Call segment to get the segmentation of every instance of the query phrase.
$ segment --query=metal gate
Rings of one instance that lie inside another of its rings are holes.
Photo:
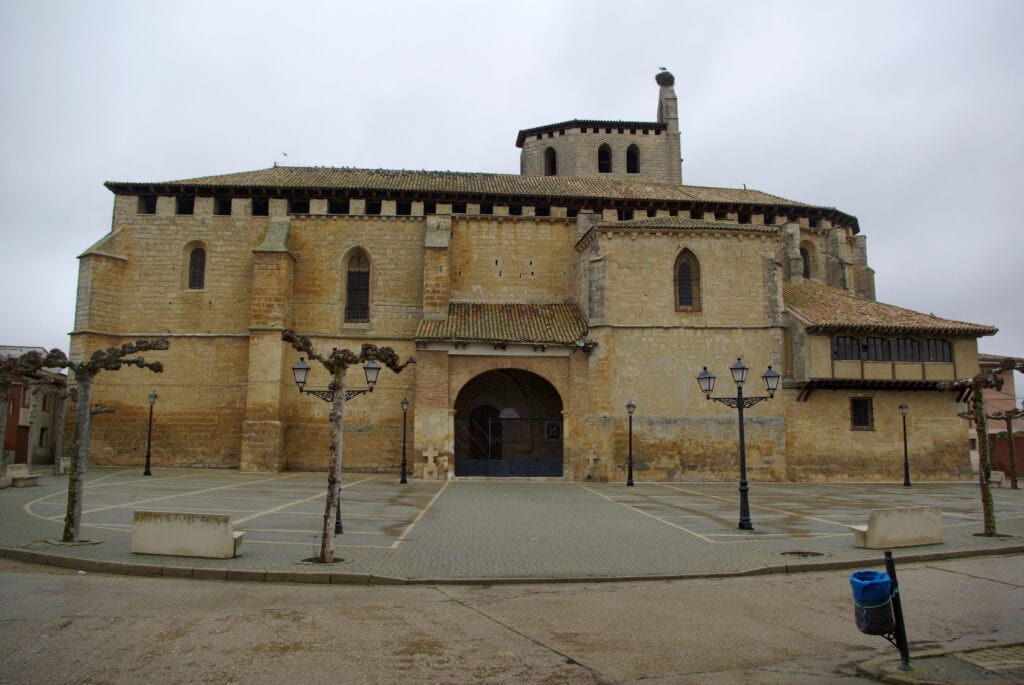
[[[466,476],[562,477],[563,473],[562,426],[562,417],[550,418],[507,419],[479,416],[467,418],[455,419],[455,476]]]

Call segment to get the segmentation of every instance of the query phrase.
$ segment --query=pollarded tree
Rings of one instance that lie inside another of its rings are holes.
[[[345,384],[345,372],[350,366],[373,360],[381,362],[397,374],[416,359],[411,358],[400,364],[398,355],[389,347],[378,347],[372,344],[363,344],[358,354],[346,349],[339,350],[335,348],[326,356],[317,353],[308,337],[297,334],[294,330],[287,329],[282,332],[282,340],[291,344],[294,349],[305,353],[310,359],[320,362],[331,375],[332,380],[329,386],[329,396],[332,406],[330,414],[332,453],[328,476],[328,490],[325,508],[320,552],[317,561],[323,563],[331,563],[334,559],[334,520],[340,498],[340,477],[343,447],[343,422],[346,397]]]
[[[974,421],[978,437],[979,465],[979,484],[982,500],[985,536],[993,536],[997,535],[994,508],[990,486],[991,468],[990,454],[987,433],[986,415],[984,406],[983,391],[989,388],[1000,390],[1003,385],[1002,373],[1009,370],[1024,372],[1024,359],[1005,358],[998,366],[981,370],[974,377],[938,383],[938,388],[943,391],[970,391],[968,400],[970,408],[967,416]]]
[[[119,347],[94,352],[87,361],[81,362],[70,360],[59,350],[54,350],[46,357],[45,366],[71,369],[74,374],[77,386],[76,427],[75,435],[77,447],[69,477],[68,497],[63,538],[63,542],[79,542],[79,536],[84,489],[84,473],[87,460],[91,430],[91,390],[94,377],[102,371],[116,371],[126,366],[133,366],[159,373],[164,370],[161,362],[147,362],[142,356],[130,357],[140,352],[161,351],[170,348],[167,339],[152,339],[127,343]]]

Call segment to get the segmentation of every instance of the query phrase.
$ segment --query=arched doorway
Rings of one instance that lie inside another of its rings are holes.
[[[455,441],[454,456],[456,476],[537,476],[560,477],[563,473],[562,400],[554,387],[543,378],[530,372],[516,369],[503,369],[486,372],[472,379],[463,387],[455,401]]]

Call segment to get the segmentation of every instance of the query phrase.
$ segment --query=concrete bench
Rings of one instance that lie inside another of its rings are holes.
[[[26,463],[18,463],[16,464],[8,464],[5,468],[5,478],[9,479],[13,487],[22,487],[38,485],[38,481],[40,474],[30,474]]]
[[[854,532],[856,548],[881,549],[943,543],[941,507],[935,506],[871,510],[867,525],[850,527]]]
[[[132,553],[214,558],[231,558],[240,555],[243,531],[234,531],[228,515],[200,513],[161,512],[153,511],[134,511],[131,549]]]

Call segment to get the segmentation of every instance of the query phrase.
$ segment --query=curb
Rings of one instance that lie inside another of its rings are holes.
[[[538,577],[444,578],[408,578],[381,576],[365,573],[298,571],[244,568],[193,567],[180,564],[181,557],[174,557],[175,563],[164,564],[139,562],[124,562],[77,558],[21,548],[0,547],[0,558],[90,572],[155,577],[164,577],[257,582],[279,582],[360,585],[498,585],[639,582],[696,579],[732,578],[776,574],[787,574],[844,570],[873,564],[867,560],[836,561],[778,565],[738,571],[649,575]],[[1024,544],[997,548],[911,554],[898,558],[901,564],[979,557],[1024,554]]]

